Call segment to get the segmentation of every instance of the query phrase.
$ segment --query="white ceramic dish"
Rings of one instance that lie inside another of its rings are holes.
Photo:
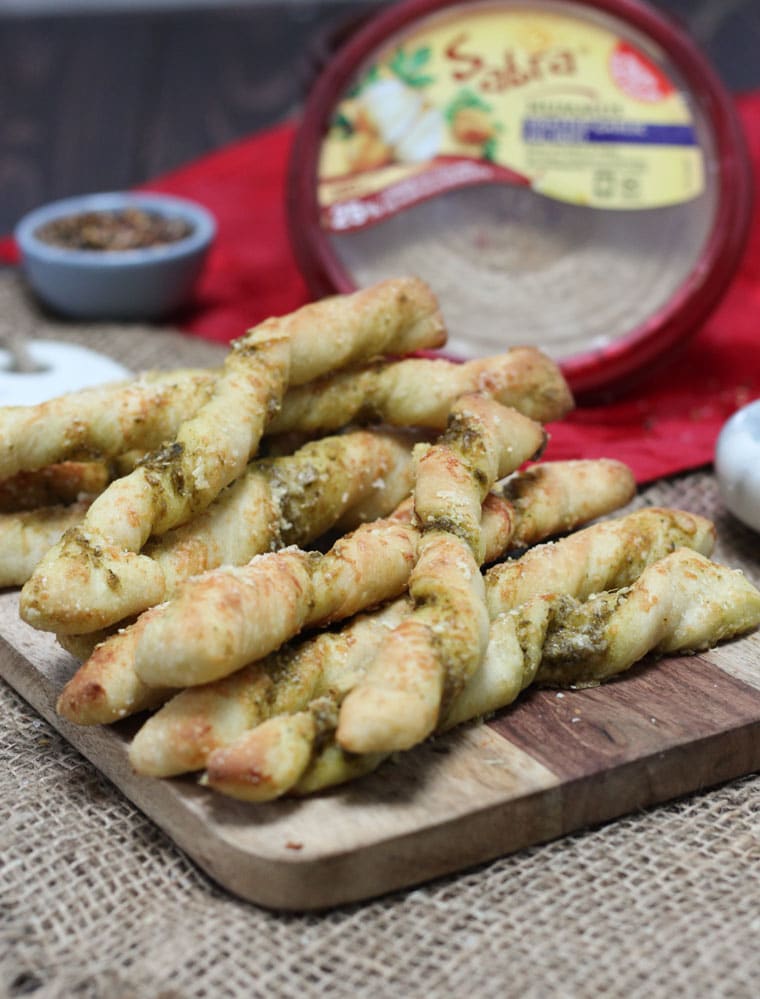
[[[755,530],[760,531],[760,399],[735,412],[723,428],[716,443],[715,470],[725,505],[736,517]]]

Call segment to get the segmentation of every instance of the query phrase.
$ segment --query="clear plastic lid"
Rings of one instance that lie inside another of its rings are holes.
[[[577,391],[596,390],[640,368],[694,329],[719,297],[738,259],[748,221],[748,172],[741,138],[729,100],[685,35],[653,12],[627,0],[585,3],[554,0],[448,3],[418,1],[396,7],[384,33],[377,22],[355,38],[341,56],[353,65],[333,74],[329,110],[312,107],[322,119],[313,152],[312,204],[299,206],[313,217],[295,244],[305,271],[319,291],[363,286],[389,276],[413,272],[428,281],[439,297],[450,333],[449,350],[462,357],[492,354],[516,344],[536,344],[561,363]]]

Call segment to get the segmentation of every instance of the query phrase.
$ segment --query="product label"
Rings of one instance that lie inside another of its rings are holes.
[[[601,25],[559,13],[485,5],[431,19],[380,54],[338,105],[321,150],[318,189],[324,227],[337,233],[367,227],[418,202],[462,186],[499,182],[529,186],[547,197],[574,204],[613,209],[648,209],[688,201],[703,192],[704,180],[703,156],[685,98],[652,57]]]

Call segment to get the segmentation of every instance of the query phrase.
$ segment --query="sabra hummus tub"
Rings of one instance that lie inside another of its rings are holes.
[[[588,393],[618,386],[695,331],[728,285],[745,243],[749,219],[750,183],[748,160],[733,104],[699,51],[681,29],[650,8],[632,0],[453,2],[445,0],[411,0],[391,7],[363,26],[333,58],[313,87],[296,140],[289,177],[289,224],[298,261],[315,295],[348,290],[393,275],[415,273],[430,283],[440,298],[450,331],[449,352],[461,356],[488,355],[515,344],[537,344],[560,362],[575,392]]]

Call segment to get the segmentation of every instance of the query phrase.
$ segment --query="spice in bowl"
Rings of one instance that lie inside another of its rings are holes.
[[[37,238],[50,245],[77,250],[89,250],[109,252],[142,249],[178,242],[191,234],[194,228],[186,219],[162,215],[156,212],[134,207],[115,210],[88,211],[56,218],[42,225],[35,233]]]
[[[23,217],[15,229],[23,270],[32,290],[46,306],[66,316],[97,320],[157,319],[187,304],[217,229],[213,217],[204,207],[186,199],[152,192],[108,192],[72,197],[39,207]]]

